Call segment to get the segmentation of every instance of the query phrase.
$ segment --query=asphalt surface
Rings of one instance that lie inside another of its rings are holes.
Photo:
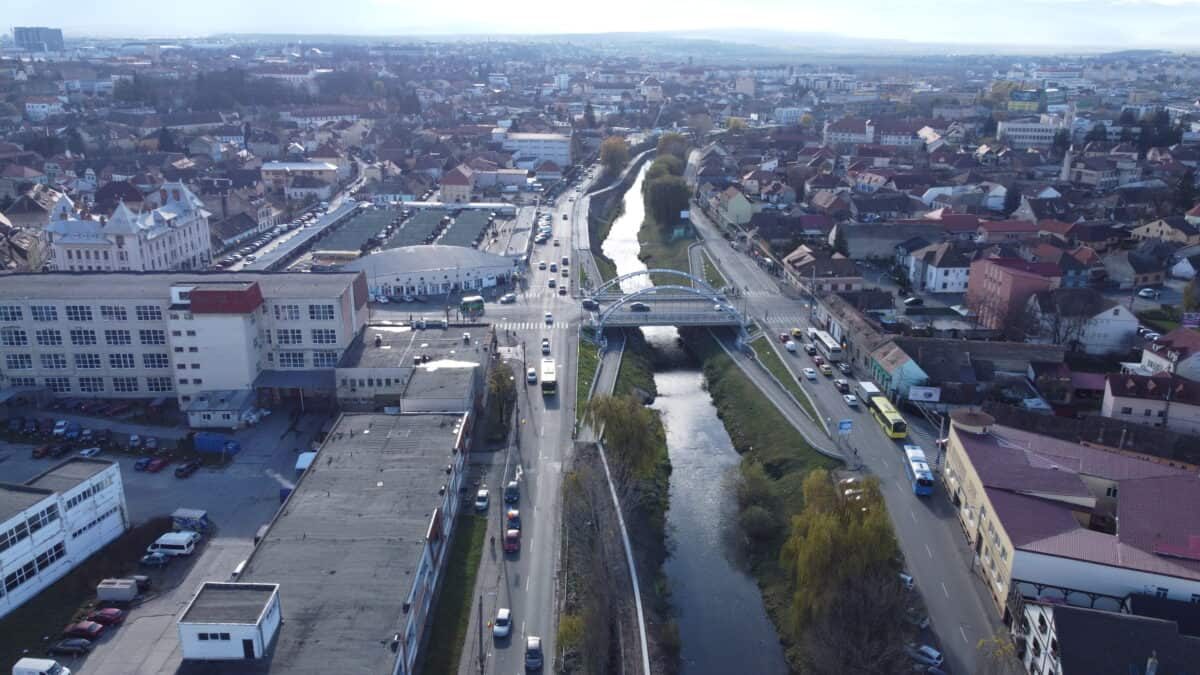
[[[901,459],[901,446],[887,437],[864,408],[850,409],[826,376],[811,383],[803,378],[800,369],[813,365],[806,354],[780,352],[784,362],[813,401],[815,407],[829,425],[846,418],[852,420],[852,431],[839,445],[852,464],[860,462],[867,473],[878,476],[899,543],[931,619],[931,635],[922,637],[940,647],[946,656],[946,671],[956,673],[975,673],[981,666],[977,643],[1004,628],[976,570],[953,508],[940,482],[933,496],[919,499],[912,492]],[[697,209],[692,210],[693,220],[705,241],[705,247],[731,285],[742,290],[742,310],[767,325],[769,334],[764,339],[773,340],[773,334],[796,327],[808,327],[809,304],[782,291],[777,280],[722,238],[719,230]],[[940,460],[934,443],[938,432],[909,414],[910,432],[907,442],[921,445],[936,464]],[[761,374],[754,379],[780,406],[776,384],[765,388]],[[868,374],[859,372],[846,379],[869,379]],[[794,424],[798,415],[788,415]]]

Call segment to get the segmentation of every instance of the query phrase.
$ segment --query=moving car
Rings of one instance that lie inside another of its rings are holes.
[[[906,298],[903,302],[904,305],[908,307],[922,306],[924,302],[922,298],[915,296],[911,296],[913,297]]]
[[[541,270],[546,270],[548,265],[547,265],[546,261],[539,261],[538,265],[538,269]]]
[[[200,468],[201,464],[200,460],[190,460],[175,468],[174,474],[176,478],[186,478],[193,474]]]
[[[1153,288],[1145,287],[1138,291],[1137,295],[1142,298],[1147,299],[1157,299],[1161,293],[1159,291]]]
[[[794,353],[798,350],[796,344],[793,340],[789,340],[784,343],[785,349],[790,353]]]
[[[590,298],[586,298],[582,300],[582,308],[589,311],[598,309],[599,305],[596,301]]]
[[[527,369],[526,379],[528,384],[537,384],[538,380],[538,376],[536,368],[531,368]]]
[[[837,363],[837,367],[840,372],[847,375],[851,374],[851,367],[848,362],[842,361]]]
[[[781,344],[785,344],[791,340],[791,336],[787,333],[779,333],[779,340]]]
[[[635,302],[630,305],[630,312],[650,312],[650,307],[644,303],[640,302]]]
[[[553,314],[550,312],[546,312],[544,315],[544,320],[547,325],[553,324]]]
[[[802,372],[805,378],[809,380],[816,380],[817,378],[816,371],[812,368],[805,367]]]
[[[525,664],[526,671],[539,671],[542,669],[544,660],[542,649],[541,637],[536,636],[528,636],[526,639]]]
[[[474,506],[477,511],[486,511],[489,506],[489,493],[487,489],[481,489],[477,491]]]
[[[549,338],[543,338],[541,342],[541,348],[543,355],[549,355],[551,352],[551,346]]]
[[[557,287],[556,286],[556,279],[552,277],[548,279],[548,287],[552,289]]]
[[[834,380],[834,385],[837,390],[842,393],[849,393],[850,389],[849,383],[847,380],[839,378]]]
[[[842,397],[847,406],[854,408],[858,407],[858,400],[856,396],[852,394],[844,394]]]
[[[818,367],[822,374],[828,377],[832,377],[833,373],[832,367],[827,363],[821,363]]]
[[[816,355],[817,351],[816,346],[810,343],[804,344],[804,349],[805,353],[811,356]]]
[[[508,608],[498,608],[492,631],[494,637],[500,639],[507,638],[511,632],[512,621],[511,610]]]
[[[513,293],[506,293],[499,298],[499,302],[502,304],[511,304],[516,302],[516,295]]]

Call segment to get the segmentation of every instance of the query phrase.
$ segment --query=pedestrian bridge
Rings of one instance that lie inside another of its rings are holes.
[[[734,327],[745,333],[746,320],[740,311],[726,300],[724,296],[702,280],[683,271],[664,269],[649,269],[619,276],[598,287],[591,296],[598,306],[593,312],[590,321],[600,335],[607,328],[628,328],[650,326],[708,327]],[[677,277],[689,285],[678,284],[653,286],[648,284],[630,292],[620,291],[623,282],[631,282],[632,287],[647,281],[655,274]]]

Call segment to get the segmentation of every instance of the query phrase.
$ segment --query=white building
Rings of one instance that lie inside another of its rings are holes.
[[[516,270],[517,259],[493,254],[462,246],[432,245],[421,245],[390,249],[359,258],[345,265],[342,270],[364,272],[370,293],[377,296],[414,295],[440,295],[456,290],[476,290],[492,287],[510,278]]]
[[[181,651],[185,660],[221,661],[259,659],[266,655],[281,623],[282,612],[280,604],[278,584],[258,583],[225,583],[208,581],[201,585],[177,621]]]
[[[0,587],[0,617],[4,616],[38,594],[86,559],[122,534],[129,524],[119,464],[107,460],[73,457],[22,484],[0,483],[0,571],[5,581]]]
[[[931,293],[965,293],[968,284],[970,261],[965,253],[950,241],[938,244],[932,244],[915,251],[908,257],[910,282],[916,290]]]
[[[1006,143],[1014,149],[1021,150],[1032,148],[1047,149],[1052,146],[1055,135],[1060,129],[1064,128],[1060,119],[1054,116],[1044,115],[1039,118],[1024,118],[999,122],[997,126],[997,137]]]
[[[1031,336],[1033,341],[1063,344],[1069,349],[1095,355],[1126,354],[1135,338],[1139,322],[1136,316],[1126,307],[1114,301],[1102,297],[1093,289],[1064,288],[1036,293],[1029,298],[1029,311],[1034,326],[1039,328],[1036,335]]]
[[[514,163],[521,168],[532,168],[547,160],[553,161],[561,167],[567,167],[573,164],[571,135],[554,133],[514,133],[498,127],[492,131],[492,140],[501,142],[503,149],[514,153]]]
[[[1133,423],[1166,428],[1181,433],[1200,434],[1200,384],[1181,377],[1172,377],[1164,372],[1156,376],[1148,376],[1132,374],[1111,374],[1107,376],[1101,411],[1102,416]]]
[[[9,275],[0,286],[0,387],[42,388],[54,395],[89,398],[149,398],[176,395],[182,409],[200,392],[254,389],[261,405],[292,398],[311,405],[334,400],[333,372],[341,355],[366,323],[368,297],[365,277],[357,273],[191,273],[56,273]]]
[[[807,110],[803,108],[797,107],[779,107],[774,109],[773,117],[775,122],[780,125],[791,126],[798,124]]]
[[[211,215],[196,196],[181,183],[164,183],[158,192],[148,197],[137,213],[120,203],[110,217],[80,219],[76,213],[68,210],[69,200],[59,200],[45,229],[48,234],[54,268],[64,271],[159,271],[206,268],[212,259],[209,219]]]

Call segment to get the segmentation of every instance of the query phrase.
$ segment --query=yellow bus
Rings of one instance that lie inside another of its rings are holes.
[[[872,414],[888,436],[894,439],[902,439],[907,437],[907,425],[903,418],[895,409],[885,396],[879,395],[870,397],[866,403]]]

